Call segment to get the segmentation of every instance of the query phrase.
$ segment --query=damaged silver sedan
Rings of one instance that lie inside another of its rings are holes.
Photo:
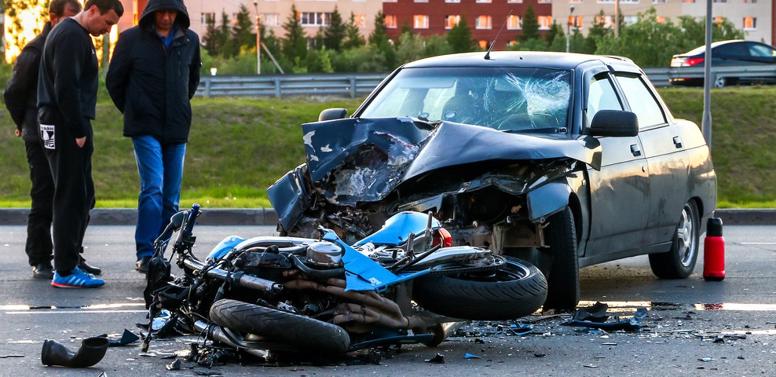
[[[579,267],[646,253],[654,273],[660,278],[683,278],[693,273],[704,219],[712,215],[716,201],[716,177],[708,148],[696,124],[674,118],[641,69],[626,59],[587,55],[493,51],[487,59],[480,53],[444,56],[422,60],[400,67],[381,83],[350,118],[342,108],[322,111],[319,121],[302,125],[307,162],[282,177],[269,190],[270,200],[278,213],[280,231],[291,236],[314,237],[319,225],[336,230],[343,239],[355,240],[376,230],[390,216],[404,209],[431,213],[449,230],[456,244],[478,246],[533,262],[548,276],[549,290],[545,308],[570,309],[579,301]]]

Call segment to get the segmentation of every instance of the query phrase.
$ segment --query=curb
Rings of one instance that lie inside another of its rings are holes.
[[[277,224],[277,215],[273,208],[261,208],[257,209],[245,208],[236,208],[234,209],[203,209],[198,222],[201,225],[230,225],[253,226],[273,226]],[[715,212],[726,225],[776,225],[776,209],[720,209]],[[136,225],[136,209],[95,209],[91,211],[90,225]],[[26,225],[29,209],[9,208],[0,208],[0,225]]]

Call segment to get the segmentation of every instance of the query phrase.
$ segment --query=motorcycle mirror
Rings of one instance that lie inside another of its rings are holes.
[[[182,225],[186,217],[186,211],[180,211],[170,217],[170,222],[172,225],[173,230],[179,230]]]

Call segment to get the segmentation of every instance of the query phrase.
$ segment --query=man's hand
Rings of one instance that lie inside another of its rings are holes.
[[[21,137],[22,135],[22,131],[18,129],[17,130],[16,128],[14,133],[16,137]]]
[[[82,138],[77,138],[75,139],[76,143],[77,144],[79,148],[83,148],[86,142],[86,137],[80,137]]]

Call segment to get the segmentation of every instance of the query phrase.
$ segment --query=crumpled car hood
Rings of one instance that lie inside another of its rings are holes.
[[[365,119],[349,118],[338,120],[303,124],[303,131],[308,170],[314,185],[329,201],[344,205],[354,206],[359,202],[373,202],[382,200],[403,182],[438,169],[480,162],[498,160],[507,161],[570,158],[600,169],[601,148],[596,139],[569,140],[565,135],[507,133],[489,128],[448,122],[443,122],[433,130],[420,127],[411,118],[393,118]]]

